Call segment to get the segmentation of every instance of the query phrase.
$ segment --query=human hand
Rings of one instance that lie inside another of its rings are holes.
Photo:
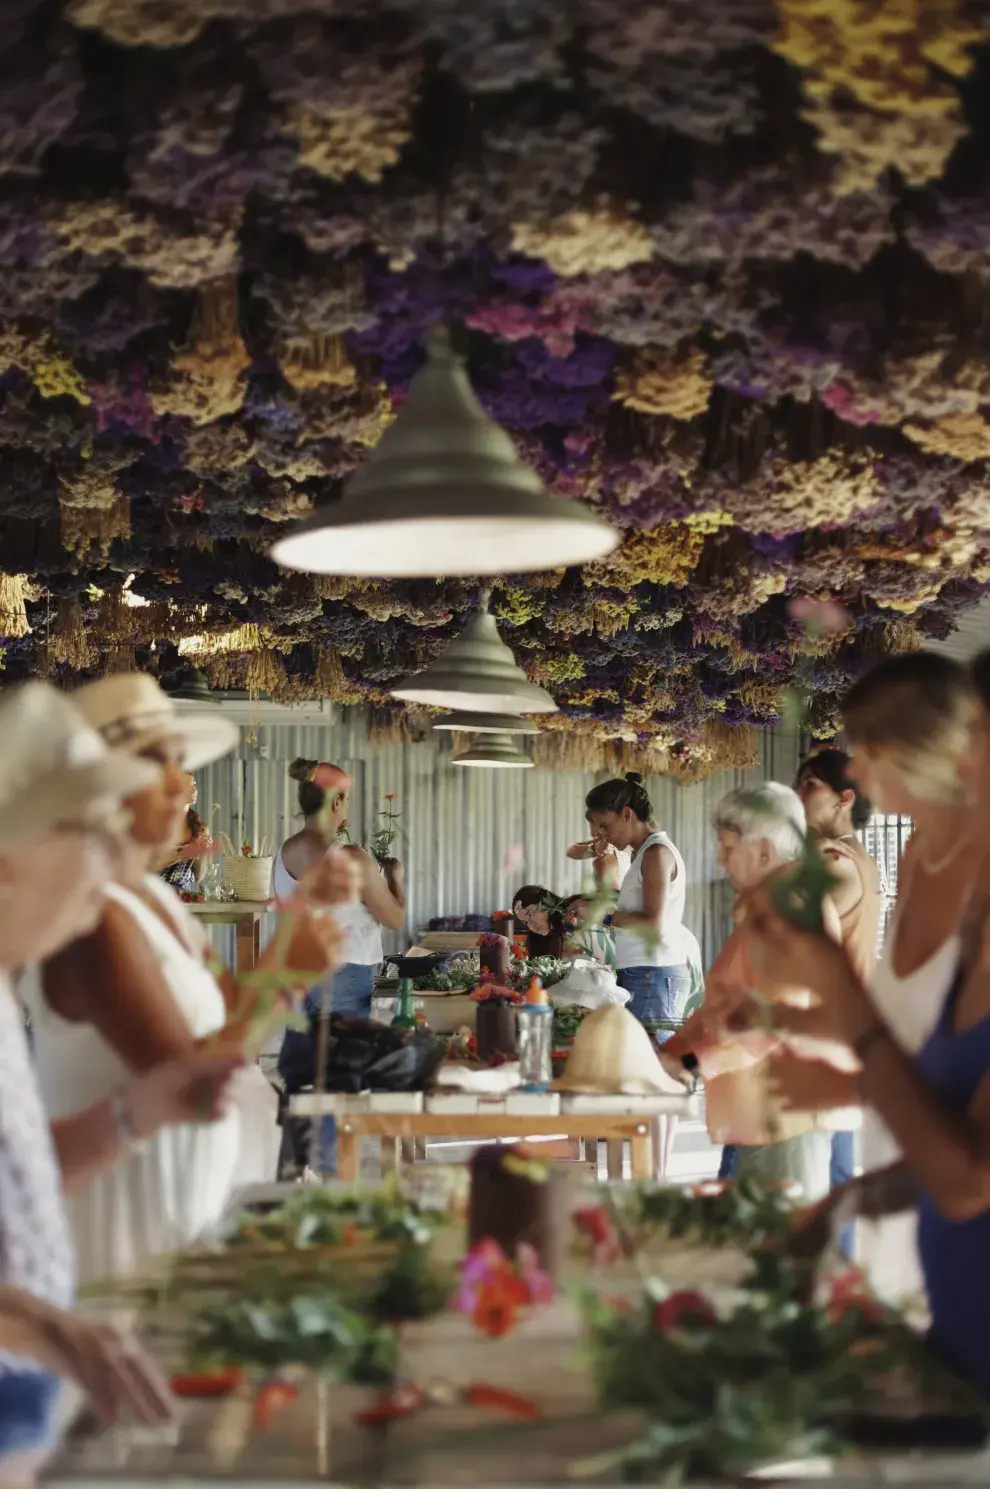
[[[4,1289],[0,1298],[0,1311],[10,1323],[17,1353],[23,1353],[63,1378],[76,1382],[86,1394],[95,1413],[108,1425],[127,1418],[151,1426],[164,1425],[174,1418],[174,1404],[166,1381],[153,1361],[131,1337],[106,1324],[92,1322],[19,1290]]]
[[[331,849],[305,871],[299,883],[296,899],[303,904],[323,909],[356,901],[360,897],[362,882],[362,861],[353,853]]]
[[[132,1131],[137,1140],[147,1140],[165,1126],[198,1122],[207,1123],[221,1119],[228,1110],[231,1083],[235,1074],[244,1064],[243,1056],[237,1051],[222,1053],[212,1051],[182,1056],[159,1065],[134,1080],[127,1089],[126,1099]]]
[[[837,1110],[858,1104],[854,1077],[823,1060],[800,1058],[788,1049],[780,1049],[769,1055],[765,1067],[768,1090],[781,1110],[788,1112],[820,1112]]]
[[[816,1010],[816,1017],[824,1037],[852,1044],[871,1017],[867,996],[843,948],[827,935],[810,933],[796,928],[775,910],[766,892],[762,890],[753,894],[747,904],[747,913],[741,927],[751,965],[760,981],[780,987],[807,988],[820,996],[821,1008]]]
[[[381,867],[389,884],[402,885],[404,878],[404,866],[401,860],[394,856],[381,860]]]

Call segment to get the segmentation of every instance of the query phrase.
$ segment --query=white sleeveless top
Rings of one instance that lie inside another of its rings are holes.
[[[913,1056],[927,1040],[940,1015],[958,965],[961,952],[961,938],[957,932],[949,936],[927,961],[905,977],[897,976],[892,966],[899,916],[895,906],[881,961],[875,969],[870,997],[902,1049]],[[874,1221],[860,1221],[857,1226],[857,1259],[866,1270],[875,1292],[894,1306],[906,1298],[923,1295],[924,1285],[916,1242],[916,1215],[907,1212]],[[864,1173],[885,1167],[901,1158],[901,1148],[880,1116],[868,1106],[862,1114],[862,1160]]]
[[[616,967],[621,968],[639,966],[666,966],[681,967],[686,965],[685,945],[678,932],[683,920],[686,894],[686,868],[680,852],[664,832],[656,832],[651,834],[633,856],[619,892],[616,908],[638,914],[643,911],[643,858],[647,849],[655,845],[665,846],[674,857],[677,873],[668,885],[659,938],[655,944],[649,943],[631,929],[615,928]]]
[[[186,1246],[219,1220],[229,1199],[240,1148],[240,1118],[236,1109],[215,1124],[166,1127],[142,1147],[129,1153],[82,1191],[66,1200],[77,1256],[78,1273],[81,1284],[134,1274],[147,1259]],[[43,994],[37,967],[24,972],[19,990],[31,1016],[35,1060],[41,1092],[50,1119],[68,1118],[111,1096],[133,1079],[133,1074],[92,1025],[63,1019],[49,1005]],[[177,928],[174,934],[142,899],[117,885],[108,886],[107,895],[125,908],[149,941],[175,1002],[196,1039],[205,1037],[223,1028],[227,1013],[219,985],[202,962],[203,933],[172,890],[154,875],[142,881]]]
[[[333,907],[334,918],[347,936],[345,963],[368,966],[381,964],[384,954],[381,927],[367,907],[360,901]],[[275,900],[289,899],[298,889],[298,882],[285,867],[280,848],[273,866],[272,892]]]

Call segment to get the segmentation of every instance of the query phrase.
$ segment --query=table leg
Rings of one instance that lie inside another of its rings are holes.
[[[652,1138],[649,1124],[644,1123],[638,1126],[630,1141],[631,1155],[631,1175],[634,1180],[649,1180],[653,1178],[652,1157]]]
[[[624,1177],[624,1139],[609,1139],[606,1143],[606,1178],[611,1181],[621,1181]]]
[[[235,968],[237,972],[251,971],[256,967],[260,953],[260,919],[255,916],[245,916],[236,921],[235,948]]]
[[[338,1178],[343,1181],[353,1183],[359,1179],[359,1136],[348,1126],[340,1122],[337,1131]]]

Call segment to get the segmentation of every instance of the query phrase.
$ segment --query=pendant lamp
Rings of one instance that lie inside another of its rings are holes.
[[[493,733],[479,738],[473,742],[468,750],[453,758],[452,765],[469,767],[520,768],[525,769],[533,767],[533,761],[519,750],[515,742],[507,734]]]
[[[489,591],[482,591],[477,609],[460,635],[423,671],[392,690],[392,695],[403,701],[477,713],[547,713],[555,711],[556,703],[544,689],[530,682],[499,635],[495,620],[488,610]]]
[[[532,718],[492,713],[474,713],[463,711],[448,714],[435,721],[432,726],[434,730],[483,734],[493,734],[534,736],[541,732]]]
[[[404,405],[363,466],[347,482],[341,499],[320,508],[274,544],[271,556],[284,567],[321,574],[390,577],[427,577],[514,573],[577,565],[602,556],[617,546],[620,535],[601,516],[577,501],[547,493],[535,471],[520,462],[509,435],[484,414],[444,326],[429,332],[427,361],[411,382]]]

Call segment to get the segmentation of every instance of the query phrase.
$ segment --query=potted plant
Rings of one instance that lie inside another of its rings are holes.
[[[397,798],[396,793],[387,793],[384,797],[384,805],[379,814],[379,822],[369,841],[368,848],[373,858],[383,867],[390,862],[393,856],[392,850],[399,832],[397,824],[402,814],[394,809],[393,803]]]
[[[489,980],[480,982],[470,995],[477,1005],[476,1034],[478,1059],[484,1061],[496,1056],[514,1058],[516,1047],[516,1031],[515,1006],[523,1001],[522,993]]]

